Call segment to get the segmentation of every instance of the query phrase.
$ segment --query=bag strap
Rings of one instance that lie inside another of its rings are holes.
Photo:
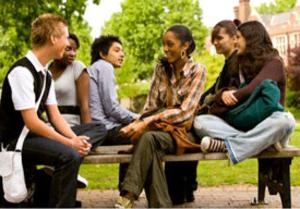
[[[20,135],[18,139],[17,144],[15,150],[16,151],[17,151],[21,152],[23,145],[24,141],[26,137],[29,132],[29,130],[24,124],[24,126]],[[47,71],[44,76],[43,74],[43,84],[41,92],[39,98],[36,103],[35,106],[37,112],[38,109],[43,96],[45,90],[46,84]]]
[[[239,69],[239,76],[240,84],[246,83],[245,82],[245,78],[241,69]]]

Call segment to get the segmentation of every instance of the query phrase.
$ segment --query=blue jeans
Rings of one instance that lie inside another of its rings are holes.
[[[295,125],[295,120],[292,114],[288,112],[274,112],[273,114],[264,120],[252,129],[246,132],[238,130],[231,126],[222,119],[216,116],[212,115],[200,115],[195,118],[194,123],[194,128],[196,135],[202,138],[204,136],[209,136],[223,140],[224,140],[231,162],[235,164],[244,160],[259,153],[268,147],[275,143],[280,142],[284,147],[288,145],[289,139],[294,129]]]
[[[90,137],[89,141],[88,142],[92,145],[92,149],[94,149],[101,145],[105,142],[108,132],[105,127],[106,126],[98,122],[93,122],[91,123],[76,125],[71,127],[75,134],[78,135],[84,135]]]
[[[52,179],[50,188],[49,207],[74,207],[76,199],[76,193],[77,177],[81,161],[81,157],[77,151],[63,144],[53,140],[44,137],[36,136],[28,136],[24,142],[22,153],[24,167],[28,166],[37,165],[47,165],[52,166],[55,168]]]
[[[48,207],[74,207],[76,199],[77,177],[79,168],[82,158],[77,151],[63,144],[45,137],[37,136],[29,132],[29,134],[24,142],[22,153],[22,157],[26,180],[29,185],[34,181],[33,178],[36,172],[35,165],[46,165],[54,167],[53,175],[51,178],[51,182],[49,200],[49,204],[45,203]],[[85,135],[90,137],[89,143],[95,148],[103,143],[106,137],[107,131],[104,125],[99,123],[94,122],[88,124],[78,125],[71,127],[77,135]],[[16,145],[16,139],[10,143],[11,150]],[[6,202],[0,198],[0,206],[2,201]],[[4,193],[0,189],[0,195]],[[0,134],[0,142],[2,136]]]

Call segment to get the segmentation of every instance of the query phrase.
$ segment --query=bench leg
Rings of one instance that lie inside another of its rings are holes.
[[[261,159],[258,159],[258,200],[255,196],[251,201],[251,205],[259,206],[260,205],[265,205],[269,204],[265,201],[265,190],[267,185],[266,182],[267,179],[265,174],[266,172],[265,161]]]
[[[273,195],[280,194],[283,209],[284,208],[291,208],[291,201],[290,178],[290,165],[293,158],[279,158],[277,159],[259,159],[258,162],[259,166],[258,183],[258,204],[265,204],[264,198],[265,196],[265,189],[267,185],[270,194]]]
[[[263,171],[263,165],[265,164],[260,161],[262,160],[258,160],[259,164],[258,181],[258,204],[266,204],[265,199],[265,191],[267,184],[266,186],[266,182],[262,171]]]
[[[288,159],[286,159],[286,163],[283,162],[282,164],[283,172],[281,173],[281,177],[283,185],[283,190],[280,194],[282,205],[283,208],[291,208],[291,195],[290,178],[290,166],[292,159],[290,158]]]

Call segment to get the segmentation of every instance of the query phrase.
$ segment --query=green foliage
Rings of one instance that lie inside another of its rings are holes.
[[[287,111],[291,112],[296,119],[296,120],[300,120],[300,108],[296,107],[286,107],[286,111]]]
[[[206,67],[207,72],[206,73],[206,89],[207,89],[212,86],[215,82],[219,74],[222,69],[222,67],[224,64],[224,57],[221,55],[211,55],[208,51],[204,51],[202,54],[194,56],[194,59],[199,63],[203,63]]]
[[[203,25],[201,21],[202,11],[197,0],[146,0],[142,1],[132,0],[125,0],[122,4],[122,11],[118,13],[113,14],[112,18],[106,23],[102,31],[106,34],[114,34],[121,37],[127,57],[121,72],[117,75],[120,88],[123,88],[122,85],[130,85],[145,80],[149,80],[153,72],[156,60],[163,54],[161,47],[162,45],[162,35],[167,28],[175,24],[183,24],[190,28],[192,31],[196,41],[197,49],[201,50],[204,44],[204,40],[207,33],[207,29]],[[125,97],[132,94],[129,92],[124,92]],[[142,94],[137,88],[135,95]]]
[[[71,31],[79,35],[82,46],[79,52],[79,56],[86,64],[89,60],[89,54],[88,52],[91,41],[90,33],[90,29],[87,24],[83,19],[83,16],[86,8],[87,0],[79,0],[75,1],[69,0],[21,0],[23,1],[14,0],[8,1],[4,0],[0,0],[0,11],[2,15],[0,17],[0,31],[2,35],[0,42],[0,83],[2,83],[5,74],[14,61],[24,55],[24,54],[30,47],[30,36],[31,22],[42,13],[55,13],[61,15],[68,21],[70,30]],[[93,0],[93,2],[99,4],[100,0]]]
[[[150,86],[149,82],[138,82],[140,83],[128,84],[124,84],[121,86],[123,87],[118,89],[118,96],[121,98],[125,98],[129,97],[132,98],[136,96],[137,96],[137,92],[137,90],[139,94],[138,95],[147,95],[150,87],[149,84]]]
[[[287,93],[286,98],[286,104],[289,108],[290,107],[300,108],[300,92],[298,91],[292,91],[290,90],[285,93]]]
[[[82,61],[88,66],[90,63],[91,58],[90,57],[90,47],[92,43],[92,37],[88,34],[90,34],[91,30],[90,26],[84,21],[79,21],[79,20],[75,18],[73,19],[72,20],[72,24],[70,28],[69,29],[70,32],[75,33],[78,37],[80,41],[80,47],[77,52],[77,59],[81,60]]]
[[[294,111],[295,110],[300,108],[300,88],[299,84],[300,80],[300,47],[296,47],[296,48],[291,49],[288,60],[287,73],[287,83],[286,102],[286,106]]]
[[[280,13],[288,11],[294,7],[296,3],[297,0],[275,0],[274,2],[268,3],[264,3],[260,5],[260,6],[256,8],[259,13],[266,14],[273,14]]]
[[[0,84],[1,84],[6,74],[6,73],[12,64],[18,56],[16,52],[17,51],[24,54],[27,49],[26,43],[22,42],[23,43],[18,43],[19,41],[18,35],[16,29],[17,28],[12,27],[5,29],[1,26],[0,27],[0,34],[2,34],[2,36],[0,40]],[[15,43],[17,44],[12,44]]]

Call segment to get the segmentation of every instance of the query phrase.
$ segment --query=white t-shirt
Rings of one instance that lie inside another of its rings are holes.
[[[35,104],[36,96],[34,90],[34,78],[31,72],[24,67],[17,66],[9,73],[8,78],[9,84],[11,88],[12,92],[12,99],[14,106],[15,110],[24,110],[28,109],[35,108]],[[45,75],[46,74],[47,66],[43,66],[39,61],[32,51],[30,51],[25,55],[33,65],[37,72],[41,72]],[[51,82],[49,93],[45,103],[48,105],[57,104],[54,88],[53,82]]]
[[[75,60],[72,64],[67,66],[67,67],[61,75],[54,81],[55,85],[55,89],[57,100],[59,106],[79,106],[78,101],[76,90],[76,81],[80,76],[83,71],[86,67],[81,61]],[[74,125],[79,125],[80,123],[80,115],[66,114],[62,114],[65,119],[71,126]]]

